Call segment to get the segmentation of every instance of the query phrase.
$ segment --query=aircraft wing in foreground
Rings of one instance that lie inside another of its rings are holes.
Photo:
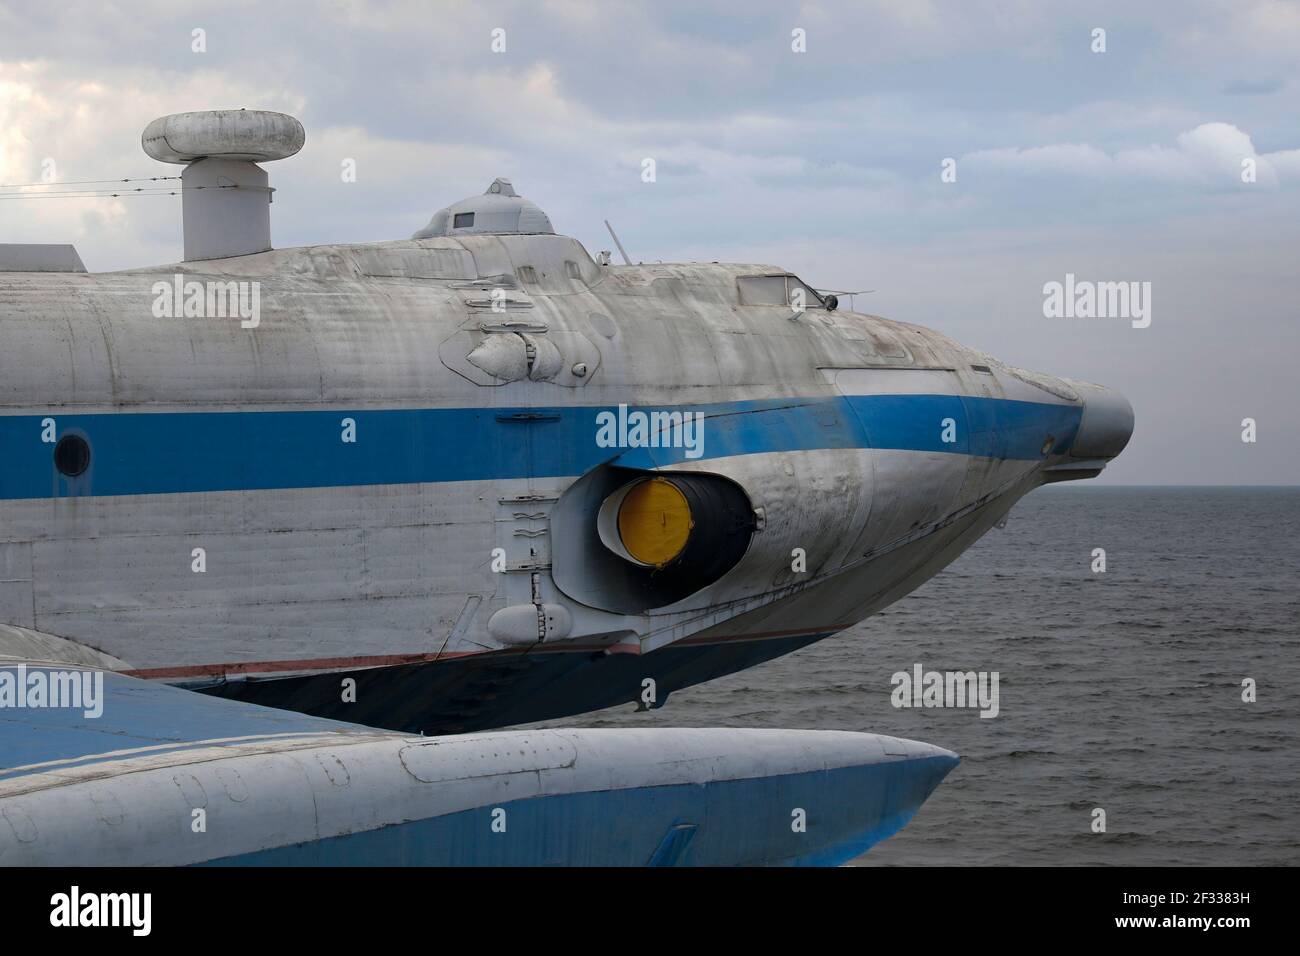
[[[955,754],[927,744],[865,733],[760,729],[527,730],[430,737],[386,731],[212,697],[87,666],[8,660],[0,670],[0,690],[31,706],[0,707],[0,865],[174,865],[178,864],[365,865],[708,865],[839,864],[901,829],[957,761]]]

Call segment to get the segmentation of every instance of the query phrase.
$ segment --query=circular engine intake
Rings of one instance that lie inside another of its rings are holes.
[[[607,549],[642,571],[645,588],[670,596],[683,596],[715,581],[738,562],[747,550],[755,525],[753,508],[742,490],[730,480],[707,474],[669,473],[642,476],[622,485],[606,497],[597,514],[598,537]]]

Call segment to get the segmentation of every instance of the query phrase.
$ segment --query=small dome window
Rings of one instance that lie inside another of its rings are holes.
[[[477,235],[555,235],[554,230],[548,217],[537,205],[518,195],[508,179],[498,178],[491,183],[484,194],[464,199],[436,213],[427,226],[413,235],[414,240],[466,234]]]

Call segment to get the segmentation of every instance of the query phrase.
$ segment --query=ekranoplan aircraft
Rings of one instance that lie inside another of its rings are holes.
[[[939,747],[869,734],[736,730],[492,731],[632,701],[659,707],[671,692],[789,653],[858,623],[938,573],[1039,484],[1094,476],[1127,444],[1134,420],[1128,402],[1108,388],[1015,369],[928,329],[849,311],[780,267],[713,263],[614,265],[563,235],[505,180],[436,214],[411,240],[271,249],[266,162],[297,153],[305,134],[293,117],[254,110],[164,116],[146,129],[142,145],[155,160],[183,164],[184,262],[90,276],[70,246],[0,246],[0,646],[18,701],[0,708],[0,863],[393,862],[772,863],[845,861],[902,826],[957,760]],[[102,680],[101,713],[34,705],[24,691],[77,678]]]

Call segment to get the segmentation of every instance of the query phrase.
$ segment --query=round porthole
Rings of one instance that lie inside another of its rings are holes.
[[[54,451],[54,464],[58,471],[66,477],[75,477],[83,473],[88,468],[90,461],[90,448],[85,439],[77,435],[66,435],[57,442]]]

